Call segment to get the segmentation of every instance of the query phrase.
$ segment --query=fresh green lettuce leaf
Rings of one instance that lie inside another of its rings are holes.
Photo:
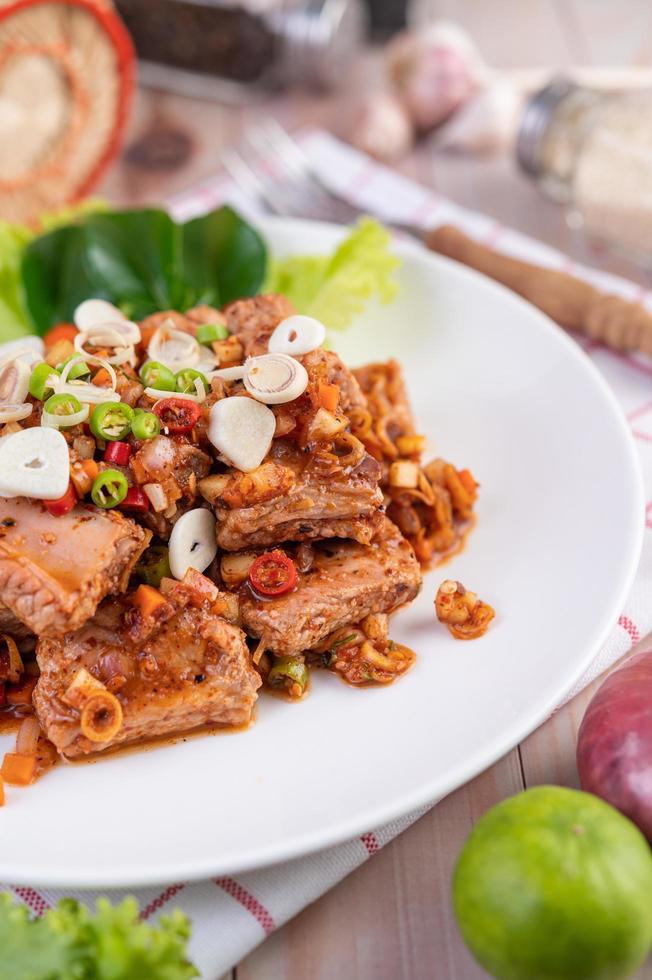
[[[322,321],[328,328],[338,330],[347,327],[370,299],[376,296],[384,303],[390,302],[399,288],[395,276],[400,260],[390,252],[391,235],[383,226],[373,219],[363,218],[331,256],[293,256],[272,262],[267,280],[264,287],[265,291],[278,292],[287,296],[301,313],[313,316]]]
[[[94,914],[73,899],[64,899],[40,918],[33,918],[23,906],[13,903],[8,895],[0,895],[0,977],[12,980],[143,980],[188,980],[200,974],[187,958],[186,948],[190,930],[186,917],[178,910],[160,918],[155,926],[139,921],[137,901],[130,898],[113,907],[107,899],[99,899]]]

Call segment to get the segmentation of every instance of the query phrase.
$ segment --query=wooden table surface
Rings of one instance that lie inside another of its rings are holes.
[[[462,843],[477,818],[494,803],[529,786],[547,782],[576,787],[575,748],[577,730],[595,683],[490,769],[454,793],[344,881],[267,940],[232,972],[240,980],[368,980],[472,980],[485,976],[462,945],[453,920],[450,898],[450,872]],[[374,86],[379,75],[379,58],[370,53],[353,70],[344,92],[329,98],[299,93],[244,107],[230,107],[143,89],[138,93],[126,150],[99,191],[119,204],[155,203],[218,171],[221,148],[237,140],[245,127],[270,112],[291,130],[308,121],[346,137],[356,93]],[[490,64],[508,67],[584,64],[636,65],[652,63],[652,5],[638,0],[533,0],[518,4],[510,0],[431,0],[429,6],[439,16],[457,19],[470,29]],[[510,157],[464,158],[436,154],[423,145],[399,166],[401,170],[461,204],[475,208],[563,250],[579,260],[636,278],[636,271],[612,257],[589,252],[577,232],[569,231],[559,207],[543,199],[529,182],[516,173]],[[637,975],[652,980],[652,963]]]

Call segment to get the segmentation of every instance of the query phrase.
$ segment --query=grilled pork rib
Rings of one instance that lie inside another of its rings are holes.
[[[57,635],[77,628],[93,615],[100,601],[107,595],[125,590],[132,568],[150,541],[151,533],[116,511],[78,504],[67,515],[52,517],[40,502],[19,498],[0,498],[0,602],[32,632],[45,636]]]
[[[258,599],[248,591],[244,592],[240,606],[243,626],[248,633],[256,637],[265,636],[266,648],[280,655],[291,655],[310,649],[339,627],[358,622],[371,613],[391,611],[415,598],[421,583],[421,572],[411,547],[392,523],[384,517],[382,527],[369,547],[355,542],[338,540],[314,545],[315,559],[309,571],[301,576],[297,587],[291,592],[274,599]]]
[[[166,598],[171,607],[166,614],[171,618],[151,624],[148,629],[130,619],[132,609],[127,599],[108,599],[81,629],[58,639],[39,639],[37,653],[41,674],[33,700],[42,729],[60,752],[70,758],[100,751],[117,745],[188,730],[207,724],[234,726],[249,723],[261,680],[252,666],[243,631],[215,613],[211,597],[220,597],[217,589],[205,579],[206,593],[198,598],[182,583],[175,583]],[[124,715],[119,732],[107,742],[95,742],[81,733],[79,709],[70,703],[69,687],[82,668],[117,697]]]

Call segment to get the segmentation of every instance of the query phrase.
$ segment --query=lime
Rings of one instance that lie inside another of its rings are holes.
[[[631,975],[644,961],[652,943],[652,857],[644,837],[632,823],[611,806],[589,794],[564,788],[544,786],[530,789],[495,806],[477,822],[460,855],[453,877],[453,898],[456,917],[465,941],[480,964],[499,980],[620,980]]]

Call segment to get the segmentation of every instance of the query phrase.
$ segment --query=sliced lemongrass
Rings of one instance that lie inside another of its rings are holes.
[[[68,446],[63,434],[55,429],[37,426],[24,429],[0,439],[0,496],[7,497],[21,496],[49,500],[60,498],[67,490],[69,483],[69,457]]]
[[[202,385],[202,394],[197,394],[178,392],[166,391],[149,387],[144,389],[144,394],[155,400],[154,408],[162,401],[169,399],[181,399],[191,401],[200,404],[205,400],[206,395]]]
[[[6,342],[0,345],[0,365],[17,358],[31,366],[44,360],[44,346],[42,338],[30,335]]]
[[[220,378],[227,381],[240,380],[245,377],[246,369],[245,364],[236,366],[219,369],[210,372],[206,375],[209,381],[213,378]]]
[[[211,409],[209,417],[208,437],[211,443],[228,462],[241,471],[248,472],[255,469],[260,465],[270,449],[276,425],[276,417],[266,405],[245,396],[235,396],[219,400]]]
[[[201,352],[199,344],[193,336],[164,322],[153,335],[148,347],[148,355],[149,359],[162,363],[176,373],[186,368],[195,368],[200,359]]]
[[[126,320],[121,311],[114,305],[106,300],[95,298],[91,298],[81,302],[76,308],[73,314],[73,320],[78,330],[85,331],[99,323],[103,323]]]
[[[14,359],[0,366],[0,403],[23,404],[29,392],[29,382],[31,375],[31,368],[22,360]]]
[[[83,404],[79,411],[66,415],[58,415],[47,411],[43,409],[41,417],[41,426],[55,428],[68,428],[83,423],[88,418],[90,410],[88,404]]]
[[[281,321],[270,336],[267,349],[271,353],[281,353],[296,357],[306,354],[318,348],[323,344],[326,334],[326,330],[322,322],[307,315],[293,315]]]
[[[2,403],[0,406],[0,424],[22,421],[30,416],[33,410],[33,405],[30,403],[23,403],[19,404],[13,403]]]
[[[72,381],[64,385],[60,385],[55,394],[68,394],[73,395],[83,404],[90,405],[103,404],[106,402],[115,402],[120,401],[120,397],[115,390],[98,386],[85,382]]]
[[[77,334],[74,341],[75,349],[85,357],[91,356],[86,350],[84,345],[88,343],[95,347],[114,347],[114,353],[105,356],[104,360],[110,364],[118,366],[128,361],[133,361],[135,353],[133,344],[126,344],[125,339],[112,325],[103,325],[91,331]]]
[[[200,357],[195,366],[195,369],[206,375],[215,369],[217,363],[217,359],[206,347],[205,349],[200,351]]]
[[[190,567],[202,573],[211,563],[217,552],[217,544],[215,530],[216,521],[212,513],[204,508],[195,508],[182,515],[174,525],[169,542],[169,555],[170,569],[174,577],[181,580]]]
[[[266,404],[279,404],[293,401],[304,392],[308,384],[308,375],[302,364],[289,355],[279,353],[263,355],[247,359],[245,366],[244,384],[248,392],[257,400]]]

